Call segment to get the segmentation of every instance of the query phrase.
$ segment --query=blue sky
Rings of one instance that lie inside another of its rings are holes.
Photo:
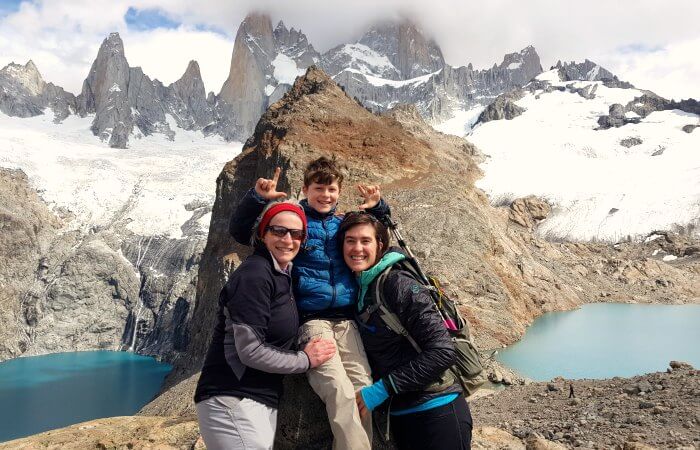
[[[126,23],[129,28],[143,31],[158,28],[174,29],[181,25],[181,22],[176,21],[169,18],[162,12],[156,9],[137,9],[133,7],[129,7],[124,17]]]
[[[6,16],[8,14],[17,11],[22,0],[0,0],[0,17]]]

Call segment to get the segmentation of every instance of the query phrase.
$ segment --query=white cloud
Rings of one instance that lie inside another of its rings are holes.
[[[678,100],[690,98],[700,99],[700,37],[670,44],[663,48],[648,52],[641,52],[622,55],[613,55],[609,57],[609,67],[622,78],[631,82],[636,86],[650,90],[664,97]]]
[[[239,0],[235,2],[175,0],[79,0],[61,1],[38,0],[34,3],[23,3],[19,11],[0,20],[0,65],[13,59],[21,63],[32,57],[47,79],[77,92],[102,40],[110,31],[119,31],[124,40],[130,64],[142,66],[147,74],[167,83],[179,77],[190,59],[199,60],[207,90],[217,91],[227,75],[235,32],[247,12],[256,9],[269,12],[275,22],[282,18],[288,27],[301,28],[320,52],[339,44],[357,39],[371,23],[387,18],[412,17],[441,47],[448,63],[457,66],[472,62],[476,68],[484,68],[500,61],[505,53],[517,51],[532,43],[536,47],[545,69],[560,59],[581,61],[587,58],[606,66],[615,73],[641,87],[682,96],[698,96],[697,53],[691,55],[693,42],[700,38],[697,19],[700,15],[700,2],[669,0],[660,8],[655,0],[620,1],[590,0],[585,3],[503,0],[480,1],[368,0],[319,2],[314,0],[276,1],[270,0]],[[141,9],[155,8],[184,25],[175,30],[129,31],[123,17],[130,6]],[[629,47],[663,48],[662,52],[631,53],[620,50]],[[224,35],[199,30],[202,25],[223,31]]]
[[[233,46],[233,40],[213,32],[193,30],[183,26],[176,29],[159,29],[146,32],[131,33],[127,32],[122,37],[125,47],[125,54],[131,66],[140,66],[147,75],[157,78],[166,85],[172,83],[182,76],[190,60],[196,60],[199,64],[206,90],[218,93],[225,80],[228,76]],[[159,58],[153,56],[165,53],[167,57]]]

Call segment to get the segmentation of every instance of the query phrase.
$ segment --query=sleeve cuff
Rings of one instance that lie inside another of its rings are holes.
[[[366,407],[371,411],[383,403],[389,396],[387,391],[382,380],[372,385],[365,387],[360,390],[361,394]]]
[[[267,202],[267,200],[265,199],[256,192],[255,188],[251,188],[249,191],[249,195],[255,200],[259,203],[266,204]]]

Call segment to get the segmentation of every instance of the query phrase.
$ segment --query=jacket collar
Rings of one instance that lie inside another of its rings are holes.
[[[360,291],[358,299],[358,311],[362,311],[364,304],[364,298],[369,286],[383,271],[406,258],[406,255],[391,247],[383,256],[378,263],[361,273],[358,278],[358,282],[360,286]]]

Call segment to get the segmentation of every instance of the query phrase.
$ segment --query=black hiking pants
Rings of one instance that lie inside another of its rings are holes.
[[[446,405],[428,410],[399,416],[391,416],[391,428],[395,444],[399,450],[471,450],[472,419],[469,407],[464,397],[460,394],[454,401]]]

